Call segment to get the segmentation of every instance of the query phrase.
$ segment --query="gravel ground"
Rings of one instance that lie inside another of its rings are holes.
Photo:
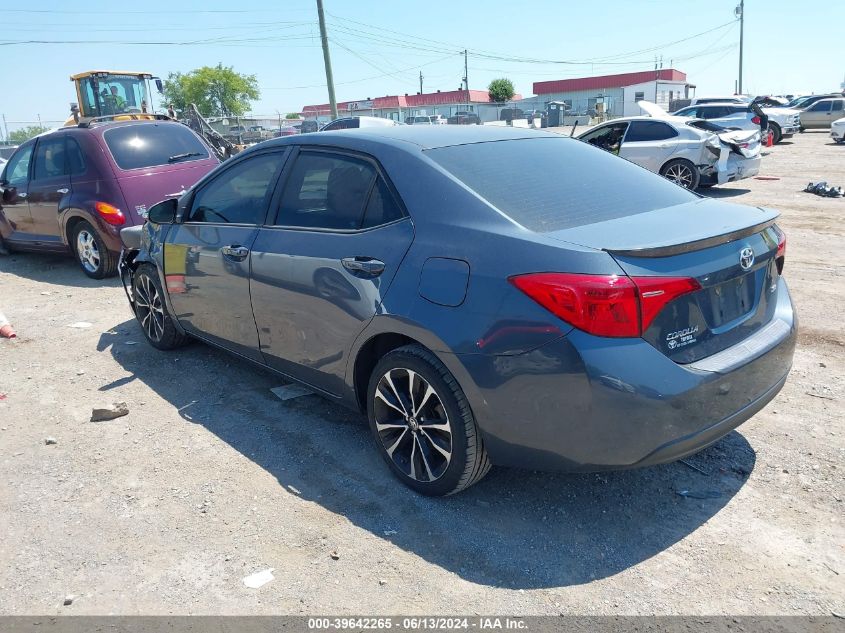
[[[379,460],[362,418],[312,395],[281,403],[269,390],[282,383],[275,377],[200,343],[172,353],[157,352],[144,342],[117,281],[89,282],[69,258],[27,254],[0,257],[0,306],[17,329],[20,338],[0,344],[0,614],[403,614],[414,613],[613,614],[845,614],[845,535],[843,513],[845,332],[840,304],[845,284],[843,257],[845,199],[825,199],[799,192],[810,179],[845,185],[845,147],[833,145],[825,133],[807,133],[766,151],[762,172],[779,180],[749,180],[713,190],[710,194],[737,203],[779,207],[788,237],[786,272],[801,319],[800,342],[791,376],[782,393],[759,414],[711,448],[681,463],[622,473],[568,475],[497,469],[468,492],[446,499],[423,499],[398,484]],[[109,421],[89,422],[92,406],[125,401],[130,415]],[[276,579],[257,590],[244,587],[242,577],[272,567]],[[713,498],[683,498],[676,493],[684,488]],[[86,321],[90,328],[68,327]]]

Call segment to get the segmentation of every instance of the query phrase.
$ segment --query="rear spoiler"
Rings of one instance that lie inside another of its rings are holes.
[[[776,217],[766,221],[741,229],[724,234],[680,244],[650,248],[627,250],[617,250],[603,249],[612,255],[639,257],[667,257],[691,252],[739,240],[760,232],[775,224]]]

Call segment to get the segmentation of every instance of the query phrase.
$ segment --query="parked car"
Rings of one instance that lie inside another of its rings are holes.
[[[447,118],[441,114],[436,114],[430,116],[431,123],[437,125],[444,125],[448,123]]]
[[[231,158],[180,198],[152,207],[147,225],[123,231],[122,279],[144,336],[154,348],[173,349],[192,337],[210,342],[303,384],[333,401],[367,413],[376,449],[400,481],[424,494],[441,495],[460,491],[484,477],[491,464],[588,471],[645,466],[679,459],[713,443],[757,412],[779,392],[791,367],[797,326],[783,273],[786,243],[772,210],[702,198],[594,147],[553,133],[494,126],[437,129],[401,125],[274,139]],[[184,282],[172,291],[166,279],[175,259],[183,258]]]
[[[716,102],[689,106],[672,113],[675,116],[702,119],[707,120],[726,129],[740,129],[765,133],[768,128],[768,117],[758,105],[749,103]]]
[[[5,145],[0,147],[0,158],[5,159],[3,160],[8,160],[17,149],[20,146],[16,145]]]
[[[749,103],[753,100],[749,97],[744,95],[725,95],[723,96],[713,96],[695,97],[690,100],[690,105],[701,105],[711,103]]]
[[[410,125],[415,125],[413,124],[422,125],[432,125],[431,117],[424,115],[420,115],[418,116],[408,117],[405,122]]]
[[[829,128],[833,121],[837,120],[845,115],[845,97],[820,99],[805,109],[800,112],[800,124],[802,129],[820,129]]]
[[[774,145],[778,143],[785,138],[791,137],[800,130],[800,111],[786,108],[762,107],[756,101],[750,104],[724,103],[711,103],[683,108],[673,113],[672,115],[704,119],[727,129],[744,129],[754,131],[758,130],[764,134],[771,130]]]
[[[845,143],[845,118],[841,118],[831,123],[831,136],[835,142],[840,143]]]
[[[25,142],[12,156],[0,175],[0,239],[10,248],[16,250],[69,252],[74,253],[85,275],[98,279],[114,274],[121,245],[118,233],[121,227],[143,223],[148,207],[169,196],[177,196],[220,163],[203,140],[185,125],[160,120],[99,123],[84,127],[66,127]]]
[[[470,111],[458,111],[447,119],[448,124],[469,125],[479,125],[481,124],[479,116],[475,113]]]
[[[362,116],[352,116],[335,119],[323,126],[320,131],[333,131],[345,129],[353,129],[369,127],[390,127],[398,125],[402,125],[401,123],[390,119],[378,117]]]
[[[310,133],[319,131],[320,127],[319,123],[316,120],[310,119],[303,121],[300,127],[300,133]]]
[[[805,109],[822,99],[831,98],[836,98],[843,95],[836,93],[828,93],[830,94],[808,95],[800,96],[793,99],[784,106],[783,107],[794,109]]]
[[[760,133],[746,130],[727,130],[707,121],[667,115],[659,119],[644,116],[619,118],[592,128],[580,134],[577,138],[633,162],[690,190],[756,176],[760,167]]]

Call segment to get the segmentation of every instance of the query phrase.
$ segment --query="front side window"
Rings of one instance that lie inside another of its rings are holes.
[[[304,151],[300,153],[286,183],[276,221],[277,225],[295,227],[337,230],[355,230],[361,227],[364,209],[376,175],[375,167],[366,161],[346,156]]]
[[[130,125],[121,125],[104,132],[104,139],[118,167],[127,170],[186,162],[208,158],[208,151],[197,135],[186,126],[179,124],[161,124],[149,122]]]
[[[657,141],[669,139],[678,136],[677,131],[669,125],[663,122],[655,121],[633,121],[630,126],[627,134],[625,138],[625,143],[632,142]]]
[[[628,127],[628,123],[619,123],[607,125],[592,131],[581,137],[581,140],[611,152],[618,154],[622,140]]]
[[[274,152],[244,159],[226,170],[198,191],[194,198],[186,221],[231,224],[262,224],[278,172],[284,161],[284,153]]]
[[[831,102],[819,101],[810,107],[807,111],[816,112],[826,112],[831,110]]]
[[[35,158],[33,177],[34,181],[42,180],[64,176],[66,173],[65,154],[64,147],[64,136],[54,138],[42,138],[38,143]]]
[[[5,172],[5,177],[9,184],[16,187],[25,186],[28,180],[29,168],[33,151],[34,144],[29,145],[19,149],[9,160]]]

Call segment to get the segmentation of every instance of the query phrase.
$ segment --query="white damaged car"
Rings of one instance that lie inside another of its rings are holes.
[[[652,115],[618,118],[596,126],[579,135],[577,139],[593,144],[665,177],[690,190],[753,177],[759,173],[761,160],[761,135],[759,131],[728,130],[705,120],[671,116],[652,102],[639,101],[640,108]]]
[[[836,143],[845,143],[845,118],[841,118],[837,120],[832,122],[831,127],[831,136]]]

